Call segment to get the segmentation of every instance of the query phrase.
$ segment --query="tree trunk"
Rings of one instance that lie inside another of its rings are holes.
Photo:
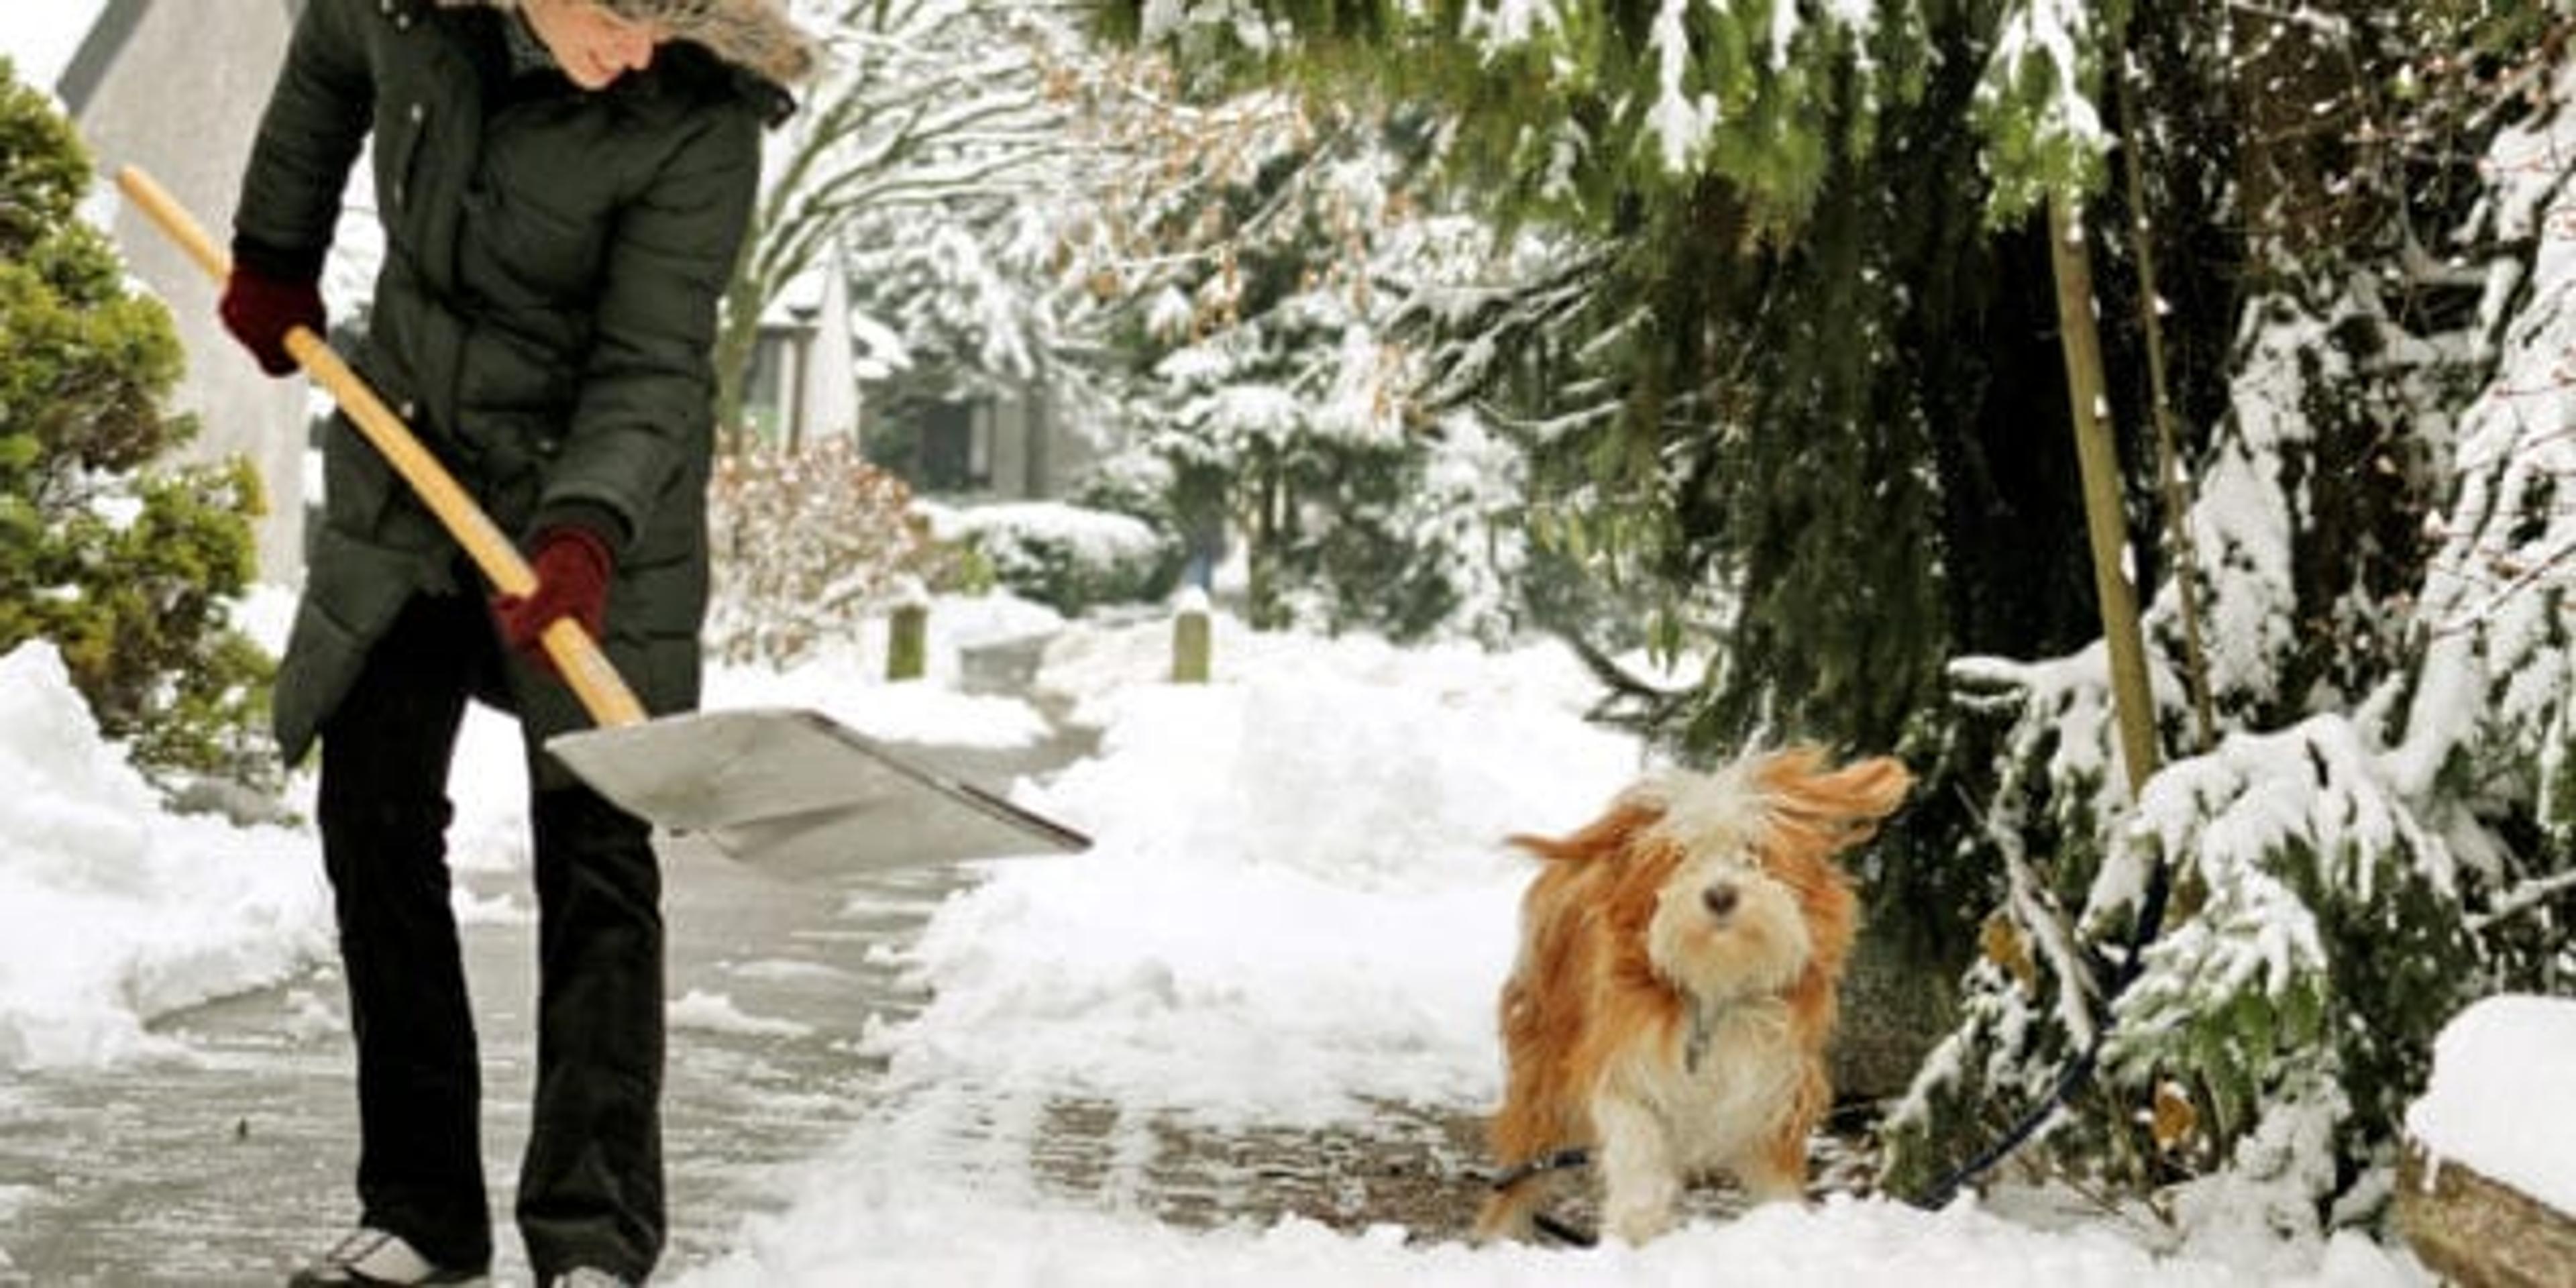
[[[2121,146],[2139,293],[2138,309],[2149,371],[2149,411],[2155,431],[2160,489],[2170,553],[2168,564],[2176,596],[2185,653],[2184,665],[2198,737],[2195,750],[2205,753],[2216,745],[2215,716],[2198,610],[2198,571],[2189,522],[2188,498],[2182,480],[2179,448],[2174,430],[2163,340],[2162,305],[2144,182],[2142,152],[2149,131],[2139,113],[2133,72],[2123,69],[2118,80],[2125,138]]]
[[[2109,657],[2111,685],[2127,782],[2133,798],[2158,764],[2155,721],[2135,594],[2125,569],[2126,529],[2095,311],[2089,247],[2084,238],[2079,210],[2065,193],[2055,193],[2049,201],[2050,242],[2060,323],[2098,597]]]
[[[720,450],[733,454],[745,447],[745,384],[758,334],[757,313],[748,302],[739,302],[725,311],[711,356],[716,380],[715,405],[715,430]]]

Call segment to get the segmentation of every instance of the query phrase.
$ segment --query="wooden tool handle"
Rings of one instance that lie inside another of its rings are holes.
[[[365,437],[384,456],[501,593],[523,597],[536,590],[536,576],[515,547],[436,458],[322,338],[300,325],[289,331],[284,346],[310,376],[328,391]],[[543,630],[541,644],[594,720],[606,728],[638,724],[646,719],[642,706],[593,640],[570,618],[559,618]],[[136,167],[120,168],[116,179],[122,193],[219,284],[229,278],[230,258],[163,186]]]

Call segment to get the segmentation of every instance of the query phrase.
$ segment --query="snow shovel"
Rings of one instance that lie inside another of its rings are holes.
[[[599,728],[555,736],[546,745],[572,771],[621,807],[666,831],[702,839],[738,861],[761,867],[817,872],[1081,851],[1091,844],[1085,836],[975,786],[898,757],[883,745],[814,711],[775,708],[649,717],[594,641],[568,617],[546,627],[541,644]],[[533,592],[537,579],[513,544],[398,418],[319,336],[300,326],[286,336],[285,347],[393,466],[499,591],[517,596]],[[116,175],[120,191],[219,283],[230,274],[229,257],[155,179],[128,166]]]

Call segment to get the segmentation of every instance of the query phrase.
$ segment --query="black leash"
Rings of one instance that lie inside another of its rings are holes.
[[[1490,1180],[1489,1188],[1497,1191],[1506,1190],[1531,1177],[1546,1172],[1571,1169],[1588,1165],[1590,1161],[1589,1150],[1583,1147],[1568,1147],[1554,1150],[1532,1158],[1504,1171]]]
[[[2029,1140],[2093,1076],[2103,1049],[2116,1024],[2111,1006],[2143,972],[2142,953],[2159,934],[2171,887],[2169,866],[2160,857],[2152,868],[2139,918],[2133,929],[2124,959],[2104,995],[2103,1020],[2090,1042],[2063,1068],[2047,1094],[1998,1140],[1909,1200],[1914,1206],[1935,1210],[1947,1206],[1961,1189],[1993,1169]]]
[[[1533,1226],[1548,1236],[1568,1245],[1581,1248],[1590,1248],[1597,1245],[1597,1237],[1593,1233],[1567,1223],[1549,1213],[1542,1211],[1532,1215]]]
[[[2050,1092],[2000,1139],[1908,1201],[1915,1206],[1935,1211],[1947,1206],[1966,1185],[1987,1173],[2018,1149],[2090,1078],[2108,1032],[2107,1025],[2060,1073]]]
[[[1489,1183],[1490,1190],[1501,1192],[1542,1173],[1584,1167],[1590,1164],[1590,1151],[1583,1147],[1565,1147],[1536,1156],[1498,1174]],[[1586,1248],[1597,1246],[1597,1236],[1541,1210],[1532,1215],[1532,1224],[1539,1232],[1568,1245]]]

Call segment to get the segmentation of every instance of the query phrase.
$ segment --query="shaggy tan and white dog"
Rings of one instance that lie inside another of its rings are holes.
[[[1587,1148],[1600,1179],[1603,1228],[1634,1244],[1668,1228],[1685,1183],[1710,1173],[1731,1173],[1757,1201],[1802,1197],[1807,1173],[1807,1136],[1831,1102],[1825,1062],[1841,970],[1856,929],[1855,897],[1834,856],[1865,841],[1898,805],[1913,781],[1900,762],[1883,756],[1832,769],[1823,751],[1805,747],[1751,754],[1714,773],[1670,772],[1626,789],[1599,819],[1563,839],[1512,838],[1546,863],[1524,896],[1521,951],[1499,1005],[1508,1066],[1505,1102],[1490,1123],[1489,1146],[1508,1175],[1563,1148]],[[1546,1168],[1505,1181],[1488,1198],[1475,1229],[1478,1239],[1527,1238],[1555,1171]]]

